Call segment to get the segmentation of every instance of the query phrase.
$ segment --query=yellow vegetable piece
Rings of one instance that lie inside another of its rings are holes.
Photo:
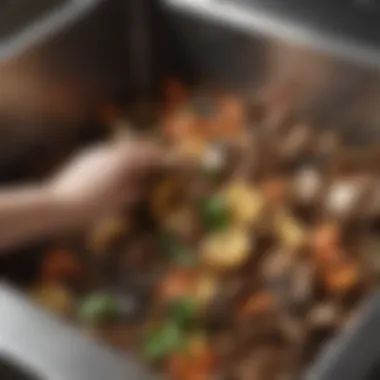
[[[195,298],[197,302],[200,307],[206,306],[212,301],[216,294],[218,290],[218,283],[216,279],[214,278],[215,277],[202,275],[199,279],[195,292]]]
[[[278,214],[276,218],[276,228],[280,239],[283,245],[287,248],[292,249],[296,249],[300,247],[305,241],[306,237],[306,231],[296,219],[289,214],[283,212]]]
[[[203,243],[201,247],[201,254],[204,263],[212,268],[226,270],[236,268],[244,263],[244,262],[248,257],[251,250],[251,240],[246,230],[234,228],[219,234],[213,235],[207,238]]]
[[[264,199],[258,191],[248,184],[242,181],[235,181],[225,190],[224,197],[231,213],[232,222],[241,225],[255,224],[259,221],[264,209]]]
[[[44,284],[32,289],[31,293],[31,297],[36,303],[45,308],[61,316],[68,316],[74,311],[75,307],[75,301],[71,293],[64,287],[60,285],[56,284]]]
[[[124,219],[108,219],[98,224],[93,230],[90,234],[88,241],[88,247],[91,251],[96,252],[107,250],[108,246],[116,239],[124,234],[127,230],[127,223]]]

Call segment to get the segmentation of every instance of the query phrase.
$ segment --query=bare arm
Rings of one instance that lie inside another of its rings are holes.
[[[60,233],[85,227],[105,216],[118,212],[120,208],[135,200],[140,192],[144,177],[148,171],[160,163],[160,154],[156,148],[150,144],[137,142],[129,143],[106,144],[89,150],[76,157],[71,161],[56,175],[41,185],[29,186],[21,188],[0,190],[0,250]]]
[[[49,236],[83,226],[84,220],[84,216],[79,209],[75,209],[74,205],[55,196],[47,186],[31,186],[13,189],[4,189],[0,191],[0,250],[9,247]]]

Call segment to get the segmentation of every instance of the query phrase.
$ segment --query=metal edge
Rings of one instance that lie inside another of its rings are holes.
[[[44,380],[102,380],[106,378],[110,380],[123,380],[127,378],[133,380],[144,380],[163,379],[159,376],[153,377],[143,366],[92,340],[87,338],[76,329],[37,307],[22,294],[6,284],[0,284],[0,354]],[[302,379],[309,380],[356,380],[365,378],[372,365],[380,356],[380,329],[378,325],[380,316],[380,291],[377,291],[364,302],[343,332],[330,342]]]
[[[50,15],[43,17],[43,20],[39,19],[27,26],[22,30],[13,38],[7,39],[0,43],[0,60],[8,60],[24,50],[37,44],[45,39],[54,35],[64,28],[68,27],[76,22],[81,17],[85,14],[91,11],[105,0],[71,0],[66,4],[59,6],[52,10]]]
[[[217,22],[226,24],[235,29],[245,32],[256,33],[283,41],[289,41],[301,45],[310,46],[314,49],[331,54],[343,58],[347,58],[355,62],[375,66],[380,66],[380,50],[358,44],[353,41],[346,40],[337,34],[325,33],[320,29],[313,28],[299,21],[292,19],[292,20],[259,7],[249,7],[232,1],[226,2],[215,0],[160,0],[165,10],[170,11],[182,12]]]
[[[359,308],[357,313],[352,317],[343,332],[339,333],[336,338],[329,342],[303,377],[304,380],[357,380],[366,378],[371,368],[375,361],[380,359],[380,328],[379,324],[380,316],[380,291],[376,291],[373,295],[366,299]]]
[[[127,356],[123,356],[116,351],[84,336],[80,331],[54,316],[39,308],[21,293],[3,282],[0,286],[0,353],[4,358],[19,364],[23,369],[29,369],[32,375],[40,376],[42,380],[123,380],[127,379],[134,380],[152,380],[158,378],[152,376],[149,371]]]

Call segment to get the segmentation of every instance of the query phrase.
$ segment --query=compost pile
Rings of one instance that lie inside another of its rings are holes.
[[[99,337],[118,348],[132,353],[173,380],[272,380],[297,378],[327,340],[343,327],[360,300],[375,286],[380,261],[377,256],[380,243],[376,233],[376,219],[380,206],[378,174],[373,164],[377,151],[354,150],[346,146],[330,128],[310,125],[307,121],[282,113],[280,108],[257,103],[249,106],[231,94],[196,94],[190,97],[180,85],[171,85],[154,132],[168,148],[168,166],[151,179],[151,190],[142,204],[137,206],[134,215],[101,222],[81,243],[63,244],[49,251],[41,269],[41,284],[31,289],[34,299],[58,313],[79,322],[87,332]],[[119,120],[113,123],[128,133],[128,123]]]

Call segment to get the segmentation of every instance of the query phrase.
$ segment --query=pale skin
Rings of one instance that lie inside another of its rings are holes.
[[[162,156],[160,151],[154,144],[145,142],[120,142],[105,144],[93,147],[77,155],[52,177],[41,183],[26,186],[19,188],[0,189],[0,249],[5,249],[57,234],[73,232],[85,228],[95,222],[116,213],[121,209],[136,201],[143,190],[143,178],[147,176],[151,170],[161,165]]]

